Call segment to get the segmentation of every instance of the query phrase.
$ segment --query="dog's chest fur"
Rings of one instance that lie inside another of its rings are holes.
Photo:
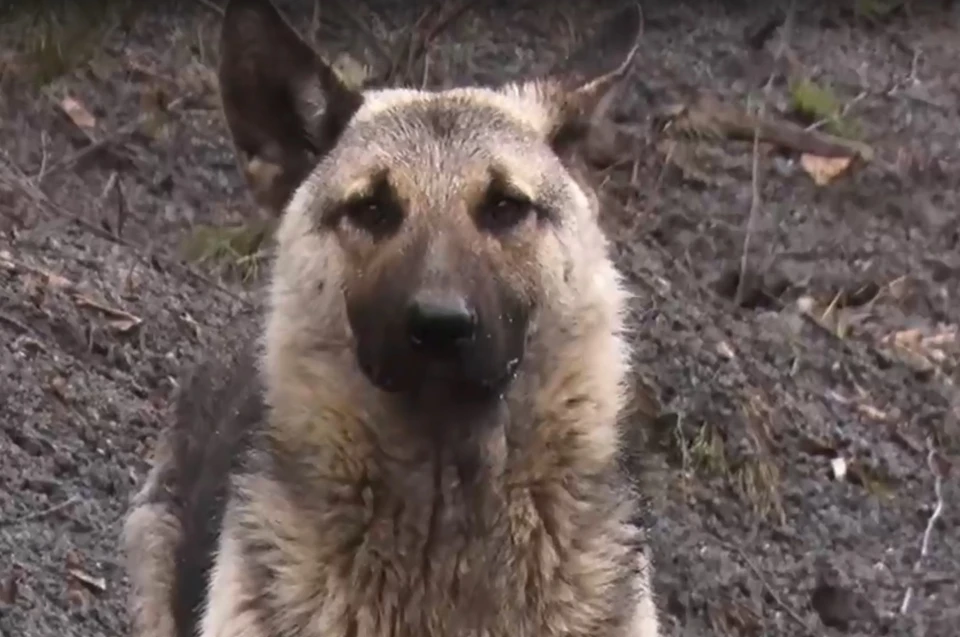
[[[241,478],[225,532],[239,541],[237,558],[244,567],[244,587],[256,600],[252,615],[262,624],[256,634],[317,636],[382,637],[510,636],[621,635],[637,596],[633,529],[627,522],[630,503],[612,475],[583,477],[565,482],[529,483],[508,462],[500,471],[481,466],[464,471],[460,464],[438,459],[364,481],[348,483],[305,478],[295,462]]]

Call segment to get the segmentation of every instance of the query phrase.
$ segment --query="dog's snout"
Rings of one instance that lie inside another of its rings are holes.
[[[409,303],[406,309],[406,322],[408,338],[415,347],[438,353],[448,353],[466,341],[472,339],[475,333],[477,320],[476,313],[462,295],[451,292],[428,291],[416,294]]]

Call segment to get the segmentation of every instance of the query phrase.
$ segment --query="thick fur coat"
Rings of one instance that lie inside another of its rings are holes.
[[[623,333],[627,297],[599,226],[597,198],[573,170],[576,149],[610,88],[623,76],[633,56],[613,72],[588,80],[547,79],[490,88],[469,87],[437,92],[397,89],[359,91],[346,87],[265,0],[231,0],[224,18],[220,76],[225,112],[242,166],[258,201],[281,218],[263,337],[256,347],[216,368],[202,368],[181,396],[174,424],[161,436],[153,468],[133,504],[125,529],[136,632],[141,637],[273,637],[279,635],[311,637],[657,637],[658,623],[635,495],[619,461],[629,353]],[[234,380],[215,386],[210,380],[222,372]],[[426,352],[424,343],[456,347]],[[412,333],[411,306],[419,320]]]

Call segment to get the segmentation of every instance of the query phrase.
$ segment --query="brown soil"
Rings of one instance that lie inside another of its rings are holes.
[[[639,385],[651,390],[634,415],[636,470],[647,493],[665,635],[955,635],[960,616],[960,511],[954,465],[960,450],[960,213],[960,11],[929,3],[877,25],[814,8],[800,10],[789,40],[792,64],[775,59],[779,34],[759,51],[745,45],[744,32],[764,16],[735,4],[647,2],[640,62],[620,109],[622,153],[598,174],[610,202],[605,220],[635,294],[633,318]],[[1,26],[0,121],[0,581],[0,634],[21,637],[118,635],[127,631],[125,580],[117,549],[122,516],[184,365],[255,328],[257,284],[244,286],[208,266],[181,262],[181,245],[198,224],[234,224],[252,214],[219,113],[214,78],[217,20],[210,2],[105,16],[87,42],[72,38],[61,54],[76,61],[59,72],[42,23],[6,22]],[[777,69],[830,86],[877,157],[820,188],[794,154],[760,145],[754,210],[751,142],[668,138],[654,124],[664,107],[706,94],[741,108],[762,100],[768,113],[788,111],[788,85],[767,80]],[[400,75],[437,85],[512,77],[543,70],[582,37],[596,10],[562,5],[481,2],[435,34],[423,63],[399,64]],[[378,70],[385,65],[380,53],[333,2],[323,2],[318,41],[330,56],[346,51]],[[376,11],[348,3],[387,53],[399,49],[424,7],[382,0]],[[943,510],[930,535],[929,554],[914,573],[925,528],[934,509],[936,480],[942,482]],[[97,120],[86,132],[64,116],[59,104],[70,95]],[[306,31],[314,3],[280,3]],[[749,227],[748,265],[739,306],[733,302]],[[842,479],[832,473],[836,457],[847,463]],[[899,609],[909,587],[914,591],[906,614]]]

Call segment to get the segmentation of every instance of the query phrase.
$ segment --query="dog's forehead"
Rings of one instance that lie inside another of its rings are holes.
[[[533,196],[543,189],[543,185],[560,177],[557,161],[538,128],[536,103],[525,109],[521,96],[493,89],[477,88],[457,88],[434,92],[411,89],[389,89],[365,92],[363,105],[353,117],[339,144],[322,171],[323,193],[334,199],[366,190],[376,175],[388,174],[393,187],[408,199],[444,199],[455,193],[465,194],[486,187],[493,173],[504,176],[519,190]]]
[[[353,126],[368,134],[375,133],[396,141],[412,138],[422,140],[424,135],[439,138],[454,139],[465,142],[496,137],[511,138],[517,141],[536,138],[545,115],[536,103],[526,104],[514,94],[482,87],[468,87],[436,91],[423,91],[412,89],[388,89],[365,92],[363,105],[353,117]]]

